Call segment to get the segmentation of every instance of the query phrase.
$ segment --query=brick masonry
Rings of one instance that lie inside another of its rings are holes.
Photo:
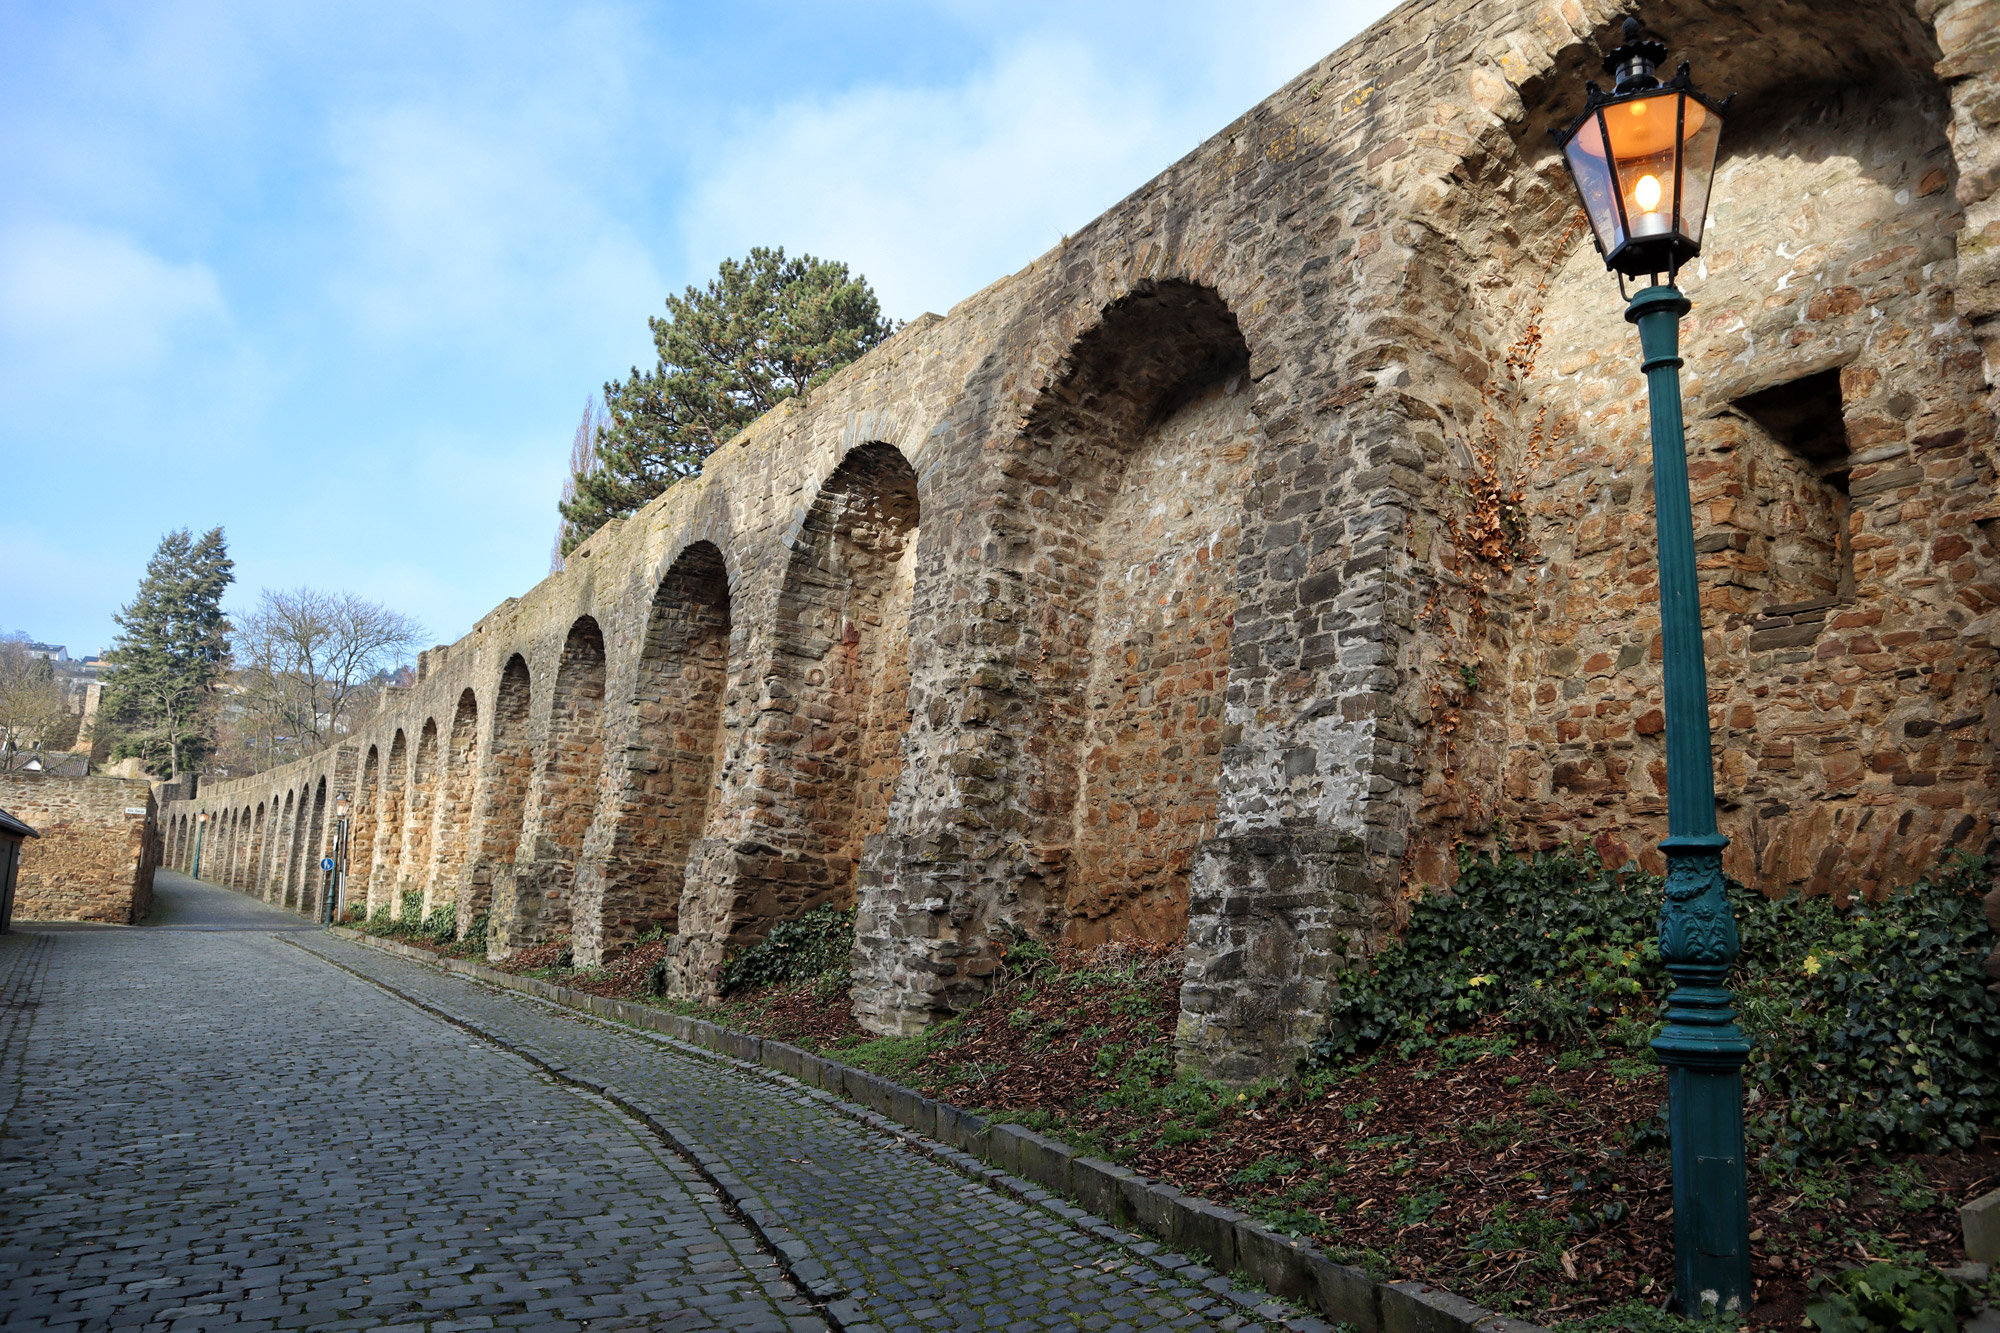
[[[153,872],[162,855],[157,808],[149,782],[101,776],[77,778],[22,771],[0,772],[0,807],[35,829],[40,837],[24,840],[13,916],[19,921],[85,921],[134,925],[151,909]]]
[[[1299,77],[1033,265],[906,329],[804,401],[784,403],[640,514],[601,529],[560,572],[421,659],[419,681],[339,749],[171,806],[171,853],[186,866],[196,814],[219,820],[233,883],[305,912],[318,909],[334,794],[354,797],[352,899],[490,913],[496,952],[568,932],[583,963],[653,925],[673,932],[675,989],[705,995],[728,952],[818,901],[856,905],[855,1012],[874,1031],[912,1032],[979,994],[1007,937],[1188,937],[1180,1053],[1188,1065],[1233,1078],[1290,1065],[1343,967],[1391,935],[1411,892],[1450,877],[1452,843],[1505,828],[1519,845],[1581,840],[1649,865],[1664,822],[1649,457],[1635,339],[1586,239],[1547,131],[1567,118],[1627,8],[1597,0],[1414,0]],[[1690,440],[1729,868],[1758,891],[1865,895],[1909,878],[1947,849],[1990,846],[1996,801],[1995,425],[2000,386],[2000,0],[1724,4],[1666,0],[1645,10],[1714,91],[1735,91],[1703,263],[1683,276]]]

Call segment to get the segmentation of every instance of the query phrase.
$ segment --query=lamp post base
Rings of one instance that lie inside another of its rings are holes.
[[[1677,1303],[1683,1316],[1698,1318],[1749,1311],[1752,1300],[1741,1070],[1751,1047],[1735,1021],[1732,995],[1723,983],[1738,946],[1721,864],[1722,835],[1668,837],[1662,845],[1671,862],[1660,924],[1662,956],[1676,984],[1668,999],[1665,1028],[1651,1045],[1669,1074]]]

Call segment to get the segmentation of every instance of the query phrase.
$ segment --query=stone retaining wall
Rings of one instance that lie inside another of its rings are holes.
[[[0,807],[35,829],[40,837],[24,840],[13,914],[17,921],[58,920],[135,924],[151,910],[153,872],[161,853],[154,800],[149,782],[109,777],[66,777],[34,772],[0,772]]]
[[[855,1014],[873,1032],[913,1032],[979,995],[1010,938],[1189,938],[1179,1051],[1184,1064],[1230,1078],[1290,1067],[1341,970],[1392,936],[1409,895],[1452,876],[1456,841],[1581,842],[1650,864],[1665,821],[1649,466],[1636,347],[1546,132],[1567,119],[1628,7],[1603,0],[1412,0],[1026,268],[903,331],[807,398],[783,403],[639,514],[601,529],[554,575],[420,660],[418,682],[337,750],[172,805],[174,864],[189,865],[199,814],[224,879],[309,914],[321,909],[335,798],[351,795],[350,903],[488,919],[498,953],[566,933],[585,964],[651,927],[671,932],[676,992],[708,995],[728,953],[819,902],[856,906]],[[1729,868],[1758,891],[1863,895],[1907,879],[1945,850],[1989,847],[2000,807],[1995,470],[2000,334],[2000,0],[1781,0],[1755,7],[1661,0],[1645,12],[1714,92],[1737,91],[1686,334],[1687,402]]]

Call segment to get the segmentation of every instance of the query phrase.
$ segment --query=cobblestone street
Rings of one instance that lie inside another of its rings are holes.
[[[0,1104],[5,1205],[0,1205],[0,1324],[10,1329],[531,1328],[539,1329],[1262,1328],[1284,1312],[1229,1289],[1227,1281],[1055,1203],[1005,1193],[805,1090],[685,1048],[327,936],[257,902],[162,870],[156,924],[138,928],[29,927],[0,941]]]

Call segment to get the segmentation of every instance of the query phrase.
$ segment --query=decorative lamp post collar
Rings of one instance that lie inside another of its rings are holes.
[[[1721,858],[1728,841],[1717,826],[1702,624],[1680,385],[1679,322],[1691,305],[1673,283],[1682,264],[1699,254],[1726,99],[1716,102],[1693,90],[1685,62],[1665,85],[1654,76],[1668,49],[1627,18],[1623,42],[1603,63],[1617,81],[1611,94],[1590,83],[1582,115],[1554,136],[1577,185],[1601,257],[1620,278],[1651,275],[1654,282],[1631,297],[1625,317],[1638,328],[1648,391],[1656,515],[1668,795],[1668,835],[1660,844],[1669,865],[1659,924],[1661,960],[1675,983],[1655,1050],[1669,1074],[1676,1299],[1681,1315],[1692,1317],[1748,1311],[1753,1293],[1749,1246],[1741,1072],[1749,1051],[1725,983],[1740,948]]]
[[[1635,17],[1626,17],[1623,28],[1624,42],[1603,60],[1603,70],[1616,78],[1615,93],[1623,94],[1659,86],[1653,71],[1666,60],[1668,49],[1664,42],[1642,36],[1640,24]],[[1688,67],[1684,62],[1680,76],[1685,77]],[[1595,84],[1586,86],[1595,91]]]

